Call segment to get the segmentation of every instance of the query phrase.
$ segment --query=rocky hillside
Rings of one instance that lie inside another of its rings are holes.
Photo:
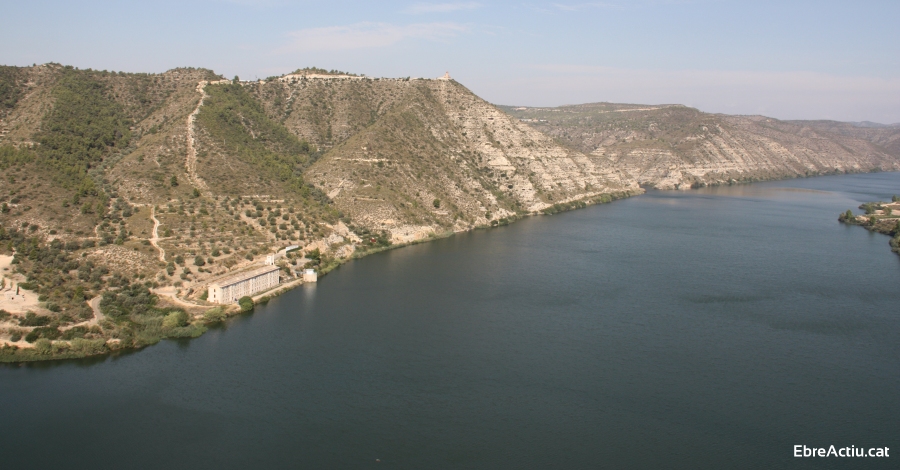
[[[663,189],[683,189],[698,186],[826,174],[900,169],[900,127],[827,121],[782,121],[761,116],[732,116],[706,113],[679,105],[639,105],[596,103],[552,108],[502,107],[506,112],[566,145],[597,158],[598,164],[616,168],[642,185]]]
[[[40,342],[40,357],[62,357],[151,344],[163,337],[197,335],[210,317],[203,295],[210,281],[262,263],[266,255],[293,244],[301,249],[280,260],[287,278],[303,266],[327,270],[344,260],[391,246],[482,226],[501,225],[522,216],[604,202],[641,191],[636,182],[599,159],[564,146],[497,109],[451,79],[380,79],[310,70],[254,82],[225,79],[205,69],[175,69],[162,74],[127,74],[50,65],[0,68],[0,169],[0,264],[4,293],[19,292],[0,299],[0,359],[31,354]]]
[[[608,167],[602,168],[591,157],[564,147],[526,125],[506,115],[453,80],[372,79],[363,77],[290,75],[279,79],[245,85],[264,105],[271,119],[282,122],[286,128],[324,152],[305,173],[305,177],[328,197],[353,223],[369,230],[388,230],[395,241],[409,241],[434,233],[465,230],[511,217],[540,211],[559,203],[598,197],[605,194],[638,189],[635,184]]]

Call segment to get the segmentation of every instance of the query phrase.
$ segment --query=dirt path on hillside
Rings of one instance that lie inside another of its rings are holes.
[[[160,221],[155,217],[155,206],[151,206],[151,218],[154,222],[154,226],[152,236],[149,241],[159,252],[159,257],[160,261],[165,262],[165,251],[160,247],[158,243],[160,239],[158,233],[159,226],[161,225]]]
[[[163,297],[168,301],[181,306],[192,309],[203,308],[204,306],[181,299],[176,294],[176,288],[171,286],[166,287],[162,287],[154,289],[151,289],[152,292]]]
[[[209,82],[204,80],[199,82],[196,89],[201,95],[201,97],[196,107],[188,117],[187,122],[187,129],[188,133],[187,142],[186,171],[191,183],[197,188],[203,190],[207,189],[205,182],[197,175],[196,168],[197,161],[196,144],[196,138],[194,130],[194,123],[202,105],[207,95],[204,89]]]
[[[100,308],[100,302],[103,297],[99,295],[87,301],[86,301],[93,311],[93,318],[83,322],[73,324],[59,328],[60,331],[65,331],[75,327],[82,326],[91,327],[99,324],[105,317]]]

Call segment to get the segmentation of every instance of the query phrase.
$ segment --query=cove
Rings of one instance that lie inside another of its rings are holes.
[[[506,227],[469,233],[373,255],[341,266],[314,285],[305,285],[192,341],[169,341],[120,357],[0,367],[0,459],[6,468],[648,468],[894,468],[897,459],[796,459],[793,445],[890,447],[900,453],[900,368],[900,308],[900,258],[890,252],[887,237],[837,223],[838,213],[900,193],[898,172],[805,179],[679,192],[657,192],[553,216],[528,218]]]

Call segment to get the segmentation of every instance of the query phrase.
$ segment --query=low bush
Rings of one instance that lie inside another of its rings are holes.
[[[204,312],[203,317],[206,322],[210,324],[217,323],[223,321],[227,316],[223,307],[217,307],[208,310]]]
[[[45,326],[49,324],[52,320],[49,316],[45,316],[37,315],[33,312],[28,311],[26,314],[25,318],[19,320],[19,326],[25,326],[30,327]]]
[[[171,330],[175,328],[182,327],[186,325],[189,319],[189,317],[187,313],[181,310],[177,310],[170,313],[163,319],[162,326],[163,330]]]

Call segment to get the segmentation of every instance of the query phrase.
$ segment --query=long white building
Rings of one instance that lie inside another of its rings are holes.
[[[207,301],[221,304],[237,302],[241,297],[249,296],[276,286],[279,284],[279,272],[280,268],[276,266],[265,266],[251,271],[241,273],[216,281],[208,286],[208,292]]]

